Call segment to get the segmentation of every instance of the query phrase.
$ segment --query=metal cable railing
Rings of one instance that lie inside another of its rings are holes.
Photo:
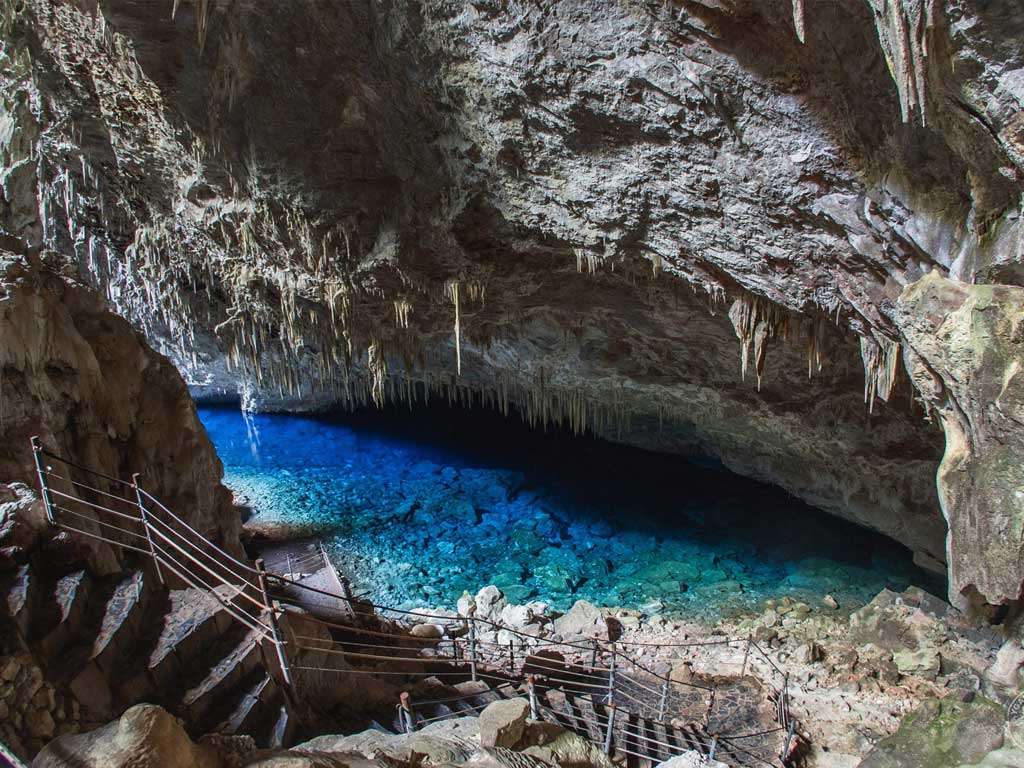
[[[274,647],[285,685],[291,687],[291,671],[403,677],[407,680],[423,677],[495,682],[493,691],[527,681],[534,716],[546,710],[537,702],[535,684],[586,699],[600,721],[602,714],[607,727],[603,747],[653,760],[650,749],[687,751],[652,736],[630,718],[639,718],[690,745],[698,738],[665,721],[670,709],[680,703],[681,690],[688,691],[687,706],[700,702],[705,713],[690,722],[711,740],[700,747],[712,756],[717,750],[744,765],[784,765],[792,744],[795,725],[789,715],[788,676],[752,638],[657,644],[635,641],[551,640],[475,616],[440,615],[381,606],[353,597],[347,581],[336,572],[321,542],[310,555],[286,559],[289,573],[330,570],[343,595],[267,570],[259,559],[252,566],[224,550],[140,486],[138,473],[130,483],[89,469],[46,450],[33,437],[32,447],[47,517],[53,525],[151,558],[162,583],[166,573],[215,599],[227,614]],[[708,735],[716,702],[716,687],[660,673],[638,660],[627,650],[696,648],[724,645],[743,649],[740,679],[759,664],[779,685],[769,683],[776,727],[742,735]],[[289,640],[284,639],[278,619],[289,608],[299,609],[323,630],[322,637],[295,633],[289,621]],[[424,723],[485,707],[467,703],[481,694],[469,694],[421,702],[417,706],[443,706],[456,702],[460,708],[418,721]],[[416,624],[433,623],[440,627],[440,637],[418,637],[409,633]],[[785,733],[781,752],[752,742]],[[384,662],[422,669],[378,669]],[[612,728],[620,704],[628,711],[619,716],[616,738]],[[59,474],[44,458],[60,463],[65,470]],[[412,717],[402,721],[414,729],[417,721]],[[561,717],[557,711],[547,709],[548,716]],[[765,748],[775,756],[758,755]]]

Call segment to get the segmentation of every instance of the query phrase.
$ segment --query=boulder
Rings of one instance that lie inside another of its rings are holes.
[[[500,589],[493,585],[489,585],[481,589],[475,597],[476,612],[475,616],[478,618],[496,622],[500,620],[502,610],[506,607],[507,601]]]
[[[41,751],[32,763],[32,768],[69,768],[68,755],[74,755],[74,768],[220,768],[221,760],[212,748],[193,743],[178,720],[159,706],[144,704],[129,708],[119,719],[88,733],[62,736],[51,742]]]
[[[1024,649],[1020,641],[1012,639],[1005,642],[997,653],[995,661],[985,673],[985,681],[986,691],[995,697],[1004,700],[1012,699],[1021,692],[1024,666]]]
[[[987,754],[1002,747],[1006,711],[998,704],[982,697],[976,697],[969,703],[951,697],[924,701],[920,707],[903,719],[896,733],[878,742],[861,763],[859,768],[952,768],[979,763]]]
[[[476,610],[476,603],[475,599],[468,591],[464,591],[462,595],[457,602],[457,611],[459,616],[467,616],[474,615]]]
[[[554,631],[565,638],[582,636],[589,637],[607,637],[607,623],[600,609],[585,600],[578,600],[567,613],[554,620]]]
[[[513,748],[523,736],[530,711],[528,700],[521,698],[491,702],[480,714],[480,739],[482,747],[498,747]]]
[[[913,675],[933,681],[939,672],[940,664],[940,657],[938,651],[932,647],[926,647],[915,651],[906,650],[898,651],[893,654],[893,660],[900,674],[905,675]]]
[[[689,751],[679,755],[675,756],[659,764],[656,768],[728,768],[727,765],[716,760],[709,760],[699,752],[695,751]]]
[[[440,625],[429,623],[415,625],[410,631],[410,635],[417,638],[434,639],[440,639],[444,634],[444,629]]]

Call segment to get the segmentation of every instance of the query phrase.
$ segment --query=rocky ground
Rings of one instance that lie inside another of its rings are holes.
[[[901,594],[887,592],[843,619],[810,605],[789,601],[766,607],[759,617],[713,628],[637,612],[609,614],[582,603],[560,616],[541,604],[509,605],[497,588],[489,587],[460,601],[459,613],[473,606],[477,615],[548,638],[571,638],[583,633],[612,633],[622,648],[647,664],[671,669],[674,680],[739,674],[745,644],[692,646],[730,636],[750,636],[788,674],[793,715],[798,719],[798,765],[826,768],[952,768],[976,764],[990,768],[1008,768],[1024,764],[1024,753],[1017,745],[993,669],[1000,638],[994,632],[973,629],[943,603],[913,588]],[[200,766],[204,768],[332,768],[374,761],[376,765],[473,765],[518,768],[550,766],[611,766],[600,750],[576,736],[542,724],[527,723],[528,707],[523,700],[502,700],[485,709],[478,718],[462,718],[429,725],[409,737],[372,730],[348,736],[322,736],[287,750],[257,750],[249,737],[208,736],[195,745],[171,716],[157,707],[136,706],[116,722],[86,734],[62,736],[40,752],[32,768],[142,768]],[[671,768],[708,768],[694,755],[674,760]],[[768,666],[750,661],[745,669],[768,677]]]

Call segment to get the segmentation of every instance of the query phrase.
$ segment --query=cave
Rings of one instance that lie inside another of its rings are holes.
[[[642,768],[1024,765],[1024,223],[1024,10],[1009,0],[0,0],[0,758],[16,766],[460,766]]]

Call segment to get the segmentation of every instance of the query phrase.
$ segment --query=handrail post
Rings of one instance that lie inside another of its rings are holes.
[[[793,721],[790,721],[787,731],[787,737],[780,755],[780,761],[784,763],[788,758],[794,733],[795,725]]]
[[[607,699],[610,705],[614,702],[614,688],[616,680],[616,659],[617,655],[615,649],[615,643],[612,641],[610,649],[611,656],[609,672],[609,677]]]
[[[751,648],[752,639],[752,635],[748,635],[745,651],[741,668],[741,673],[740,678],[744,677],[746,673],[746,669]]]
[[[354,594],[351,587],[351,583],[347,577],[339,574],[339,580],[341,584],[345,598],[349,605],[350,609],[354,612]]]
[[[515,669],[514,644],[513,639],[510,638],[508,644],[510,663],[509,671],[510,675],[515,675]]]
[[[591,666],[592,670],[597,667],[599,646],[599,641],[597,638],[593,638],[592,641],[593,646],[592,650],[590,667]]]
[[[781,724],[784,726],[790,724],[790,721],[788,705],[788,686],[789,672],[787,671],[784,675],[784,680],[782,700],[782,716],[783,720]]]
[[[714,760],[717,749],[718,741],[718,734],[712,734],[712,738],[709,751],[708,758],[708,762]]]
[[[535,684],[535,678],[532,674],[527,676],[527,680],[528,696],[530,708],[530,715],[532,720],[538,720],[538,711]]]
[[[38,436],[32,436],[30,440],[33,452],[33,456],[40,486],[41,495],[44,503],[44,507],[47,520],[51,526],[56,524],[51,502],[49,490],[41,459],[42,447]]]
[[[604,745],[604,751],[607,756],[611,754],[612,739],[616,710],[616,704],[610,703],[608,709],[608,719]]]
[[[272,633],[272,641],[274,645],[285,684],[290,687],[292,683],[290,671],[283,649],[284,642],[282,638],[278,623],[276,608],[270,599],[267,584],[265,564],[263,559],[259,558],[255,562],[256,571],[264,609],[268,615]]]
[[[660,699],[657,718],[659,722],[664,722],[667,706],[667,702],[670,686],[670,678],[666,678],[663,682]]]
[[[401,724],[405,733],[410,734],[414,732],[415,728],[415,714],[410,699],[410,695],[407,691],[400,694],[399,715]]]
[[[472,611],[469,617],[470,625],[470,662],[471,680],[477,682],[477,647],[476,622]]]
[[[145,535],[155,567],[158,578],[162,586],[166,586],[166,582],[163,576],[159,558],[154,545],[147,509],[143,500],[142,491],[139,484],[140,473],[134,473],[132,476],[132,484],[135,494]]]

